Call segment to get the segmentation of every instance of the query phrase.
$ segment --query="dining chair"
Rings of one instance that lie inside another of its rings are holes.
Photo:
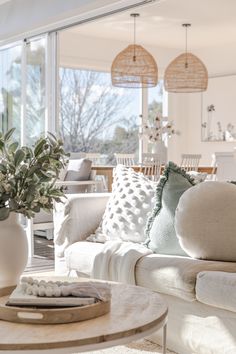
[[[182,159],[180,167],[186,171],[197,171],[198,169],[199,163],[202,156],[201,154],[183,154],[182,153],[181,158]]]
[[[116,159],[116,163],[118,164],[122,164],[126,166],[134,166],[135,164],[135,154],[116,153],[114,155]]]
[[[145,153],[142,154],[142,159],[141,172],[153,181],[158,181],[159,177],[160,179],[161,167],[161,159],[159,154]]]
[[[99,153],[91,153],[87,152],[89,153],[85,153],[85,157],[90,160],[92,161],[92,165],[101,165],[101,154]]]

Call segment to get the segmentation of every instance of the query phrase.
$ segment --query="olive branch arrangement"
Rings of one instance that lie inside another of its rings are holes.
[[[48,212],[52,210],[54,201],[61,202],[64,196],[63,187],[58,187],[54,184],[58,178],[61,169],[65,167],[68,161],[69,154],[65,153],[63,146],[63,142],[50,133],[45,137],[40,138],[35,144],[33,148],[25,146],[20,147],[18,142],[11,140],[15,129],[14,128],[9,130],[6,134],[0,133],[0,221],[8,218],[10,212],[20,213],[29,218],[33,217],[37,213],[42,209]]]

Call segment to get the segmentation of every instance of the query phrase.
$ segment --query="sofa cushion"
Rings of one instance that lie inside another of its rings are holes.
[[[104,246],[102,243],[90,242],[85,242],[87,241],[83,242],[77,242],[69,246],[65,251],[65,257],[67,268],[70,270],[76,270],[76,271],[85,275],[90,276],[92,271],[93,264],[95,256],[101,251]]]
[[[188,173],[194,180],[195,184],[197,184],[205,181],[207,177],[207,173],[194,171],[187,171],[187,175]]]
[[[198,273],[204,271],[213,271],[236,272],[236,263],[228,262],[219,262],[199,260],[192,259],[188,257],[159,255],[157,254],[153,254],[141,258],[137,263],[135,268],[136,274],[136,281],[137,285],[146,287],[161,293],[179,297],[185,300],[192,301],[196,300],[195,291],[196,278]],[[82,275],[91,276],[95,256],[103,249],[104,245],[100,243],[89,242],[85,242],[77,242],[69,246],[65,252],[65,258],[67,266],[69,270],[75,270]]]
[[[154,205],[155,183],[151,181],[141,173],[137,173],[131,168],[126,167],[122,165],[118,165],[114,170],[114,176],[112,188],[112,193],[108,202],[106,208],[101,224],[95,234],[94,240],[104,239],[100,236],[105,235],[107,240],[121,239],[123,241],[141,242],[145,240],[145,226],[149,215],[150,215]],[[90,237],[89,241],[93,241]]]
[[[185,192],[180,199],[176,212],[176,216],[175,223],[177,235],[180,241],[181,246],[185,250],[187,254],[194,258],[214,260],[225,261],[236,261],[236,219],[235,215],[236,205],[236,187],[231,183],[210,181],[199,184]]]
[[[196,290],[196,296],[197,300],[208,305],[236,312],[236,298],[235,294],[236,284],[236,273],[230,273],[214,271],[205,271],[199,273],[197,277]]]
[[[203,271],[213,271],[236,272],[236,263],[230,262],[226,262],[208,261],[192,259],[188,257],[162,255],[152,254],[142,258],[137,262],[136,269],[136,277],[137,285],[146,287],[161,293],[179,297],[185,300],[192,301],[196,300],[195,289],[197,274]]]
[[[145,244],[153,251],[160,254],[177,255],[187,255],[180,246],[176,234],[174,225],[175,211],[180,198],[183,193],[194,185],[193,179],[176,165],[172,162],[170,162],[165,169],[156,189],[156,204],[150,217],[147,224],[146,232],[148,239]]]

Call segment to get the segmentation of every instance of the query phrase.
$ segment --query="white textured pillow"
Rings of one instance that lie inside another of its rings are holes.
[[[141,242],[145,241],[145,228],[146,222],[154,206],[155,186],[156,184],[151,181],[142,174],[141,173],[137,173],[131,168],[126,167],[122,165],[118,165],[114,170],[114,177],[111,196],[109,200],[100,226],[96,232],[93,240],[90,236],[89,240],[103,241],[105,240],[120,239],[124,241]]]
[[[187,254],[194,258],[213,260],[230,261],[236,261],[236,186],[232,184],[224,182],[216,182],[210,181],[201,183],[187,190],[181,197],[176,210],[175,219],[176,234],[179,239],[181,246]]]

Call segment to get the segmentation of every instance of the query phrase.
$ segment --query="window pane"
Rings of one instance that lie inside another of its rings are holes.
[[[1,50],[0,53],[0,131],[6,132],[9,128],[15,127],[16,129],[14,136],[15,139],[20,142],[21,116],[21,60],[22,46],[18,45],[13,47]]]
[[[164,85],[163,80],[160,80],[157,86],[153,88],[148,89],[148,119],[147,123],[149,127],[153,127],[153,131],[155,135],[155,130],[159,126],[157,122],[155,120],[157,116],[161,117],[161,124],[163,128],[167,123],[168,119],[168,97],[167,93],[164,89]],[[155,146],[153,146],[158,144],[148,141],[146,150],[149,152],[154,152],[155,150]],[[161,137],[160,136],[160,141],[164,141],[166,146],[167,144],[168,134],[163,133]]]
[[[46,42],[45,38],[39,38],[41,39],[34,40],[27,44],[26,57],[26,130],[25,135],[26,145],[32,145],[40,136],[44,132],[45,128],[45,48]]]
[[[110,164],[115,164],[114,153],[136,153],[138,157],[138,133],[140,97],[140,90],[115,88],[111,84],[110,73],[92,71],[66,68],[61,67],[60,72],[60,132],[65,144],[66,151],[73,152],[100,153],[103,157],[103,163]]]
[[[160,80],[157,86],[153,88],[148,89],[148,117],[149,123],[153,123],[157,115],[158,114],[159,114],[166,117],[167,115],[167,103],[165,99],[164,99],[166,95],[166,92],[164,92],[163,80]]]

